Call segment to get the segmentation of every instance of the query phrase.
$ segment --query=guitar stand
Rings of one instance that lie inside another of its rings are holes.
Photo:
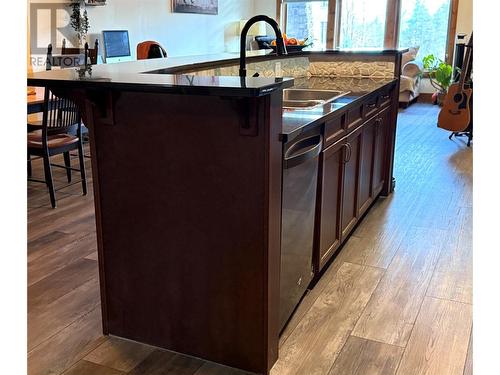
[[[458,132],[452,132],[449,138],[451,140],[453,136],[458,137],[467,137],[468,139],[467,143],[467,147],[470,147],[471,141],[473,138],[473,133],[471,129],[470,131]]]

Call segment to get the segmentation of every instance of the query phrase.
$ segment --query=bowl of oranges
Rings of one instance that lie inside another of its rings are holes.
[[[308,38],[301,40],[293,37],[289,38],[286,34],[283,34],[283,38],[288,52],[294,52],[301,51],[305,48],[308,47],[313,44],[312,43],[308,43]],[[273,40],[269,46],[269,48],[273,49],[275,53],[277,48],[276,45],[276,40],[277,39]]]

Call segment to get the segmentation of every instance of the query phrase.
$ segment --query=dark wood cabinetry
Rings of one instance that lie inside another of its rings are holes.
[[[341,241],[347,236],[354,226],[358,218],[358,208],[357,201],[359,182],[359,175],[360,159],[362,127],[361,127],[346,137],[346,154],[344,166],[344,170],[342,194],[341,236]]]
[[[386,143],[388,127],[390,119],[390,110],[387,108],[376,117],[374,127],[375,134],[374,135],[374,144],[373,171],[372,188],[373,196],[376,197],[381,191],[385,182],[384,177],[384,168],[386,161]]]
[[[387,90],[378,95],[369,96],[366,101],[335,120],[331,120],[325,124],[326,144],[320,159],[320,169],[316,223],[315,258],[314,262],[316,273],[320,272],[350,234],[358,221],[382,191],[385,180],[384,173],[387,161],[387,134],[390,117],[390,111],[388,97],[391,90]],[[338,127],[342,123],[343,133]]]
[[[365,123],[362,128],[361,143],[361,154],[359,171],[359,175],[358,204],[358,216],[361,216],[368,209],[374,198],[372,184],[374,162],[374,158],[376,126],[375,125],[376,119],[374,118]]]
[[[319,224],[316,228],[317,236],[317,246],[318,250],[315,261],[316,267],[316,271],[319,271],[339,247],[341,240],[340,236],[341,232],[340,227],[341,199],[342,194],[345,153],[347,146],[343,140],[332,145],[323,151],[320,158],[320,187],[317,214]]]

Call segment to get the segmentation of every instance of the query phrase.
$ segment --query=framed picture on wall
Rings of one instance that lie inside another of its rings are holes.
[[[172,0],[173,4],[172,6],[173,12],[180,13],[192,13],[203,14],[218,15],[218,0]]]

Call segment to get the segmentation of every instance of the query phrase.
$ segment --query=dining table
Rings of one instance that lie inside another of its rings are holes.
[[[31,114],[44,111],[43,110],[43,105],[45,92],[45,88],[43,87],[33,87],[34,93],[30,94],[29,92],[27,95],[27,114]]]

